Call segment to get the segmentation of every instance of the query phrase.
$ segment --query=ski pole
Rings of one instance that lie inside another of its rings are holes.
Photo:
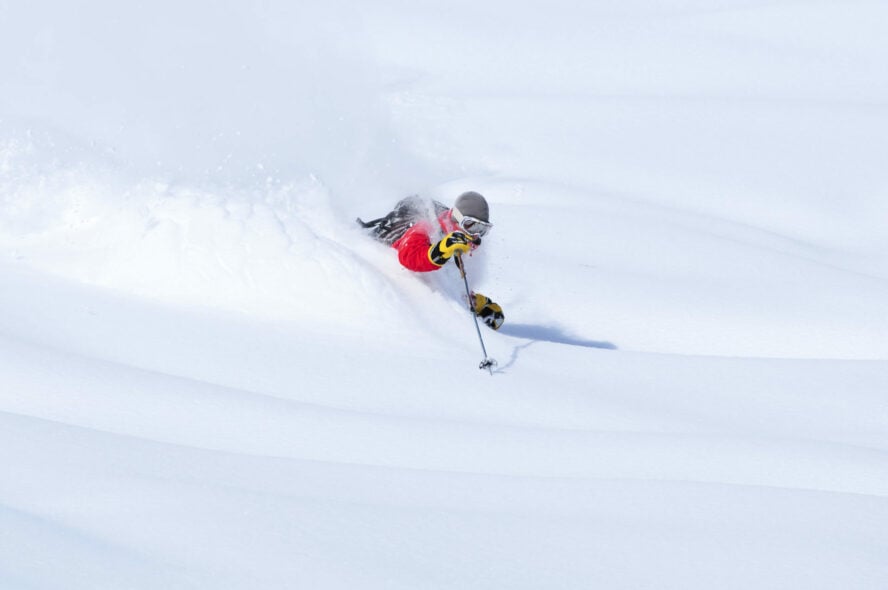
[[[489,359],[474,309],[473,300],[467,279],[463,261],[460,253],[457,253],[457,266],[464,282],[467,296],[467,301],[475,326],[484,357],[482,361],[479,365],[479,370],[487,369],[492,377],[492,367],[497,366],[497,360],[490,358]]]

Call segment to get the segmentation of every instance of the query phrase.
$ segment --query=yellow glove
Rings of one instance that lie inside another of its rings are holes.
[[[474,313],[488,326],[495,330],[499,329],[504,321],[504,315],[501,306],[495,303],[489,298],[481,294],[476,293],[472,293],[472,297],[471,302]]]
[[[429,249],[428,256],[431,262],[438,266],[442,266],[457,253],[467,253],[470,249],[470,239],[466,234],[456,231],[448,234],[436,244]]]

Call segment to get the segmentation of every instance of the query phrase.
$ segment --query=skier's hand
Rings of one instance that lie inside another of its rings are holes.
[[[493,302],[490,298],[478,293],[472,293],[470,303],[474,312],[486,325],[495,330],[499,329],[504,321],[504,315],[501,306]]]
[[[471,247],[471,240],[467,235],[459,231],[455,231],[448,234],[441,240],[430,248],[428,255],[430,260],[438,266],[442,266],[451,258],[458,253],[462,254],[468,252]]]

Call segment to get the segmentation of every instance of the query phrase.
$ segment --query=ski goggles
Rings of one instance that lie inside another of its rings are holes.
[[[484,236],[493,227],[492,223],[475,218],[475,217],[462,215],[457,209],[453,209],[453,217],[459,227],[467,233],[476,236]]]

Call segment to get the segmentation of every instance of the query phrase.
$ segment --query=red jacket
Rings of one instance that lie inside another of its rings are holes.
[[[423,220],[416,223],[407,230],[402,237],[393,243],[392,247],[398,251],[399,260],[403,266],[413,271],[426,272],[437,270],[442,267],[434,263],[429,256],[430,250],[433,244],[438,242],[443,236],[460,228],[453,222],[450,209],[440,214],[438,218],[439,229],[434,228],[431,222]]]

